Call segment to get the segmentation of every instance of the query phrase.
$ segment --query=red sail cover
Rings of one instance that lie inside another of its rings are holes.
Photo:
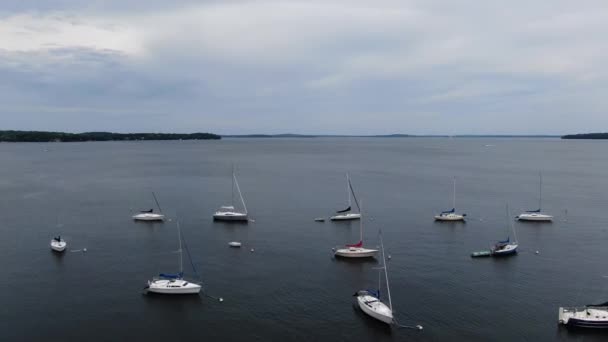
[[[360,241],[356,244],[347,244],[346,247],[352,247],[361,248],[363,246],[363,242],[361,241]]]

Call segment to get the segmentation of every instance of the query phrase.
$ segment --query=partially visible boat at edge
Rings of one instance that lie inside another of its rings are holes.
[[[587,305],[583,307],[560,307],[558,311],[558,322],[569,327],[603,329],[608,329],[608,302],[596,305]]]

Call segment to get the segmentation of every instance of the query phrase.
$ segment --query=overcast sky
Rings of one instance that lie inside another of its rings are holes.
[[[412,0],[205,1],[129,0],[3,0],[0,4],[0,129],[136,132],[186,132],[207,131],[224,134],[271,133],[383,134],[388,133],[437,134],[553,134],[608,130],[608,1],[547,1]]]

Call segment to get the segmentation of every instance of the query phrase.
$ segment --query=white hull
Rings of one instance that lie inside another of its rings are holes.
[[[608,329],[608,307],[586,307],[572,308],[560,307],[558,314],[558,322],[565,325],[582,328],[591,328]]]
[[[438,221],[464,221],[465,219],[464,215],[456,214],[450,213],[452,214],[442,214],[434,216],[435,220]]]
[[[137,221],[163,221],[165,216],[163,214],[147,213],[141,213],[133,216],[133,219]]]
[[[157,279],[148,282],[148,286],[147,291],[149,292],[161,294],[197,294],[201,291],[201,286],[197,284],[189,282],[185,280],[181,279]]]
[[[230,242],[227,244],[231,247],[238,248],[240,248],[242,244],[239,242],[233,241],[235,242]]]
[[[393,319],[392,310],[386,305],[376,298],[370,295],[358,295],[357,300],[358,304],[362,311],[368,315],[376,319],[388,324],[393,324]]]
[[[365,258],[374,257],[379,250],[363,248],[355,247],[348,247],[350,248],[337,249],[334,254],[336,256],[348,258]]]
[[[52,240],[50,246],[53,251],[59,252],[63,252],[66,249],[67,245],[68,244],[64,241],[58,242],[54,240]]]
[[[216,212],[213,216],[214,221],[215,220],[222,221],[248,221],[248,215],[244,213],[232,212]]]
[[[521,221],[529,221],[546,222],[550,222],[553,220],[553,216],[540,213],[522,213],[516,218]]]
[[[515,254],[518,246],[517,244],[509,244],[500,249],[493,249],[492,251],[493,255],[497,256],[506,255]]]
[[[334,221],[353,220],[357,220],[361,218],[361,214],[359,213],[349,213],[347,214],[343,214],[337,215],[330,217],[330,220]]]

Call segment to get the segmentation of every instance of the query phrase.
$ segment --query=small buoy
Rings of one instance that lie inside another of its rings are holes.
[[[419,330],[423,330],[423,327],[420,325],[418,325],[415,327]]]
[[[389,253],[388,257],[389,261],[391,259],[391,255]]]
[[[83,252],[86,253],[87,252],[87,248],[83,248]]]
[[[335,253],[336,248],[334,248],[336,247],[332,248],[332,252],[333,250]]]
[[[220,297],[219,300],[219,302],[223,302],[223,298]]]
[[[536,254],[538,255],[539,253],[538,249],[535,253]]]
[[[254,250],[255,249],[251,248],[250,252],[254,252]]]

